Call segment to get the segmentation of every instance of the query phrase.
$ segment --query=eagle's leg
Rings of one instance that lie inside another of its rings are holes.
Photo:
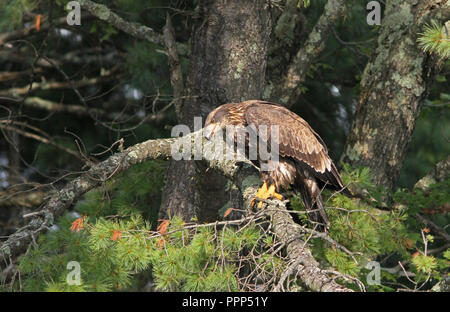
[[[264,184],[259,188],[251,202],[252,207],[255,203],[256,199],[261,199],[276,198],[280,200],[284,197],[280,194],[276,192],[275,185],[273,184],[268,187],[266,182],[264,182]],[[258,209],[262,209],[263,202],[259,202],[258,205]]]

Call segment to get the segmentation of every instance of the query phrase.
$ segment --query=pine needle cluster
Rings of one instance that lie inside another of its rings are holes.
[[[429,52],[436,53],[442,57],[446,58],[450,57],[450,21],[443,25],[436,20],[432,20],[430,24],[426,24],[422,33],[420,33],[418,40],[420,46],[425,52]]]

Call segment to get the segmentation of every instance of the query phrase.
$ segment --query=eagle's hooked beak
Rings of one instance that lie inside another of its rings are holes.
[[[213,137],[215,132],[217,129],[219,125],[215,123],[211,123],[213,124],[210,124],[206,127],[204,129],[204,137],[208,140],[209,140]]]

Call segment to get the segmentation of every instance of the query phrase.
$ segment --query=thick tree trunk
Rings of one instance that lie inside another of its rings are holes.
[[[417,43],[418,34],[423,30],[424,23],[429,22],[432,17],[441,20],[447,20],[450,10],[448,1],[436,0],[419,1],[415,0],[387,1],[385,12],[378,39],[378,45],[362,76],[360,96],[351,132],[348,138],[342,160],[354,166],[364,166],[370,169],[375,183],[393,189],[396,183],[416,121],[423,103],[426,98],[433,79],[440,66],[441,62],[437,57],[428,55],[421,50]]]
[[[193,123],[194,117],[202,117],[203,124],[207,115],[213,108],[228,102],[238,102],[251,99],[258,99],[262,97],[265,79],[266,59],[268,44],[271,28],[269,9],[265,0],[209,0],[201,2],[200,7],[201,17],[193,30],[191,61],[186,84],[185,94],[192,97],[181,103],[179,121],[193,129]],[[162,216],[178,214],[187,220],[195,216],[202,220],[217,219],[217,210],[228,201],[229,197],[225,191],[227,181],[219,174],[212,171],[205,172],[206,168],[201,167],[193,161],[182,162],[172,161],[166,174],[166,183],[162,201],[161,212]]]

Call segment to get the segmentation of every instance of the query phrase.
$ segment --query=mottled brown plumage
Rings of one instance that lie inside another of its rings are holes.
[[[300,192],[310,220],[317,222],[319,231],[329,227],[329,221],[323,205],[320,193],[323,187],[341,191],[346,194],[351,195],[344,187],[342,180],[333,162],[329,156],[328,151],[323,141],[304,119],[287,109],[274,103],[253,100],[239,103],[233,103],[225,104],[217,108],[208,115],[205,125],[205,137],[211,137],[219,128],[224,129],[229,125],[240,126],[241,130],[249,125],[263,144],[267,144],[269,150],[271,141],[270,131],[264,131],[274,125],[278,126],[279,133],[278,138],[278,161],[264,161],[273,165],[276,170],[266,171],[261,171],[261,179],[271,185],[275,185],[277,191],[291,187]],[[262,161],[258,156],[258,160],[251,160],[256,166],[260,167]],[[247,136],[246,145],[249,141]]]

